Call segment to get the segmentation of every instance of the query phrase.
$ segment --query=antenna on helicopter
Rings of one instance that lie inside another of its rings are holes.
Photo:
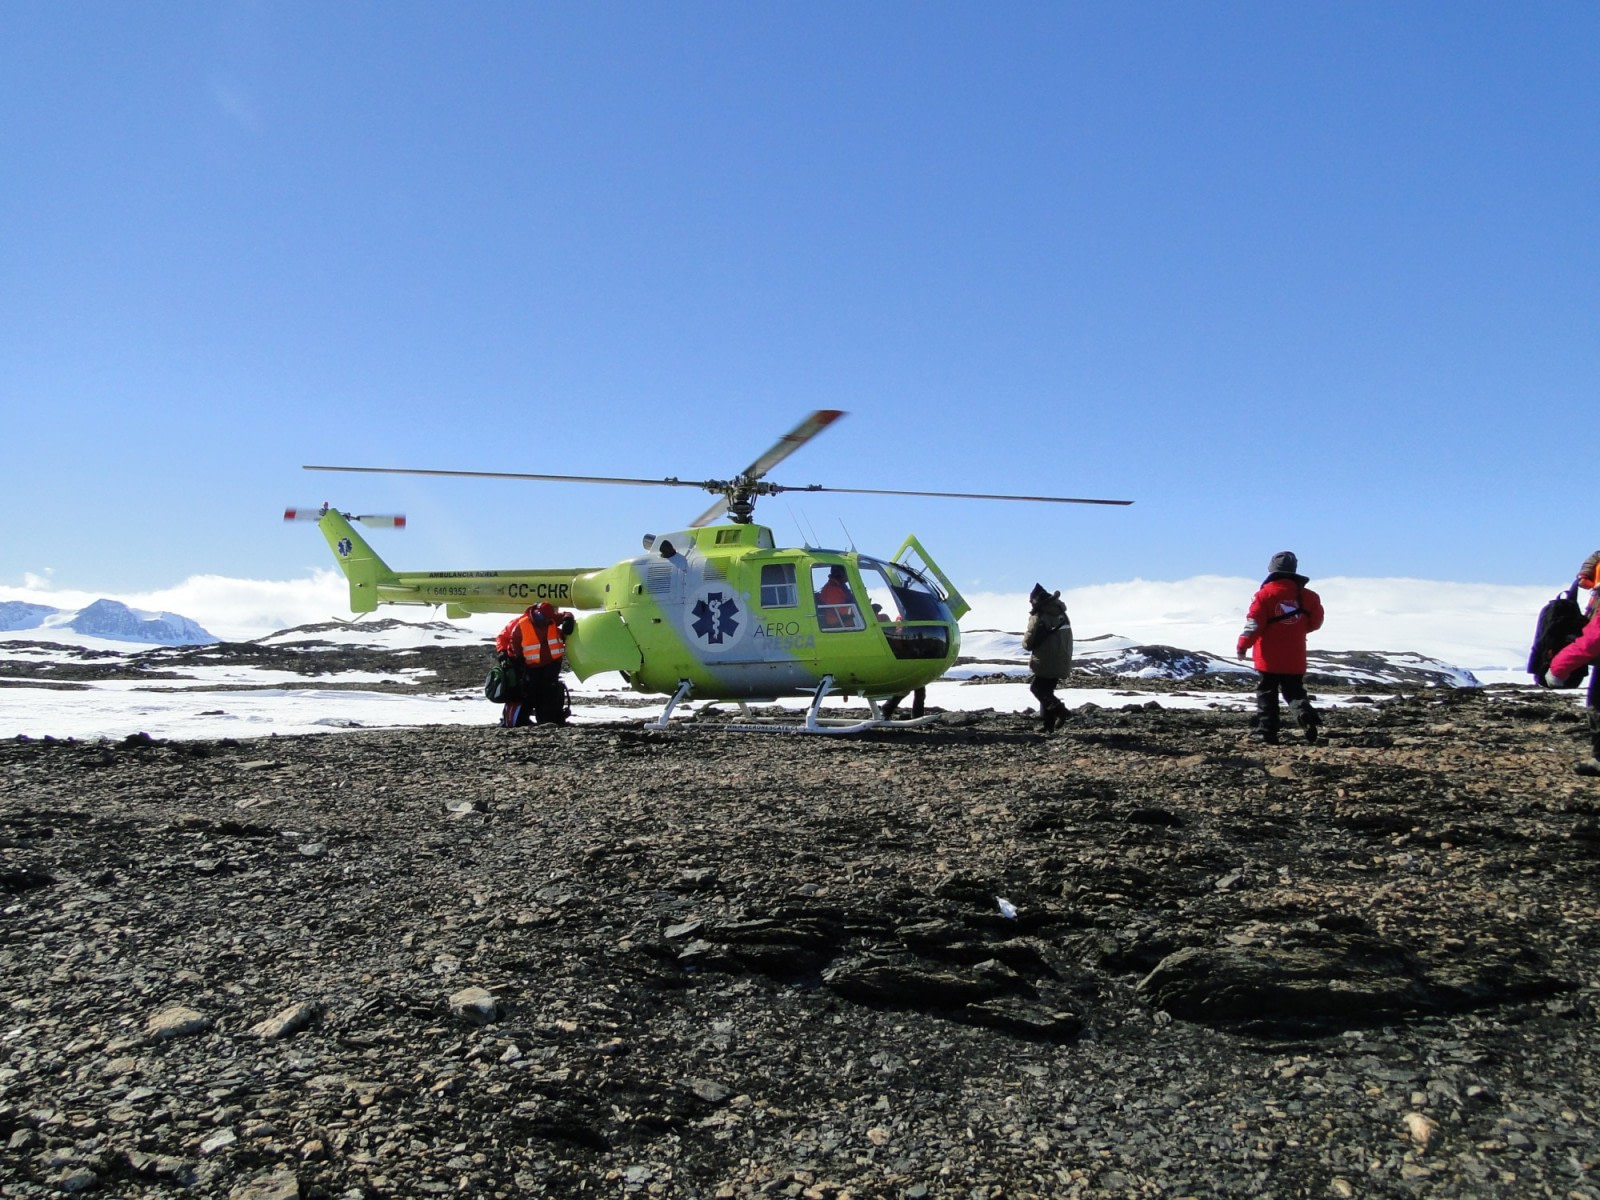
[[[801,492],[1126,506],[1133,501],[1068,497],[837,487],[817,485],[787,486],[765,481],[766,473],[845,414],[839,410],[817,410],[781,438],[738,475],[728,480],[683,480],[673,477],[654,479],[485,471],[309,465],[303,469],[322,471],[590,483],[620,485],[693,487],[713,493],[721,497],[691,523],[692,528],[710,524],[725,513],[733,523],[751,524],[756,497]]]

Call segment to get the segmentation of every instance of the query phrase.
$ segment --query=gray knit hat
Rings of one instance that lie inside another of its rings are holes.
[[[1281,551],[1272,556],[1269,565],[1269,573],[1285,573],[1292,574],[1298,572],[1298,564],[1296,555],[1289,551]]]

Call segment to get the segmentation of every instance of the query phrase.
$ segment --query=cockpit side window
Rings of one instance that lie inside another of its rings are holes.
[[[812,580],[819,626],[823,632],[858,630],[864,627],[856,600],[843,564],[813,564]]]
[[[795,607],[799,605],[795,563],[768,563],[761,566],[760,594],[761,606],[766,609]]]
[[[895,580],[881,563],[863,559],[858,564],[862,581],[865,588],[870,609],[879,623],[897,622],[905,620],[905,612],[895,587]]]

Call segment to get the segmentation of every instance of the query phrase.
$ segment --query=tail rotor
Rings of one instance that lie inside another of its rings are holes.
[[[347,520],[365,525],[370,528],[405,529],[408,519],[402,514],[362,514],[340,513]],[[289,522],[319,522],[330,510],[330,506],[325,503],[319,507],[287,507],[284,512],[284,521]]]

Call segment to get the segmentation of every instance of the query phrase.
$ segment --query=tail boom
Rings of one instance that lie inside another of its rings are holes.
[[[316,521],[349,584],[351,612],[373,612],[381,605],[448,606],[448,615],[458,617],[474,613],[521,612],[531,605],[546,601],[563,608],[598,609],[605,607],[605,586],[600,569],[584,568],[513,571],[466,571],[394,572],[367,543],[344,515],[330,507],[321,513]]]
[[[535,604],[546,601],[560,608],[584,610],[604,608],[604,592],[598,568],[517,570],[513,571],[404,572],[376,586],[376,603],[394,604],[448,605],[452,617],[474,613],[518,613]],[[356,587],[352,583],[353,607]]]

